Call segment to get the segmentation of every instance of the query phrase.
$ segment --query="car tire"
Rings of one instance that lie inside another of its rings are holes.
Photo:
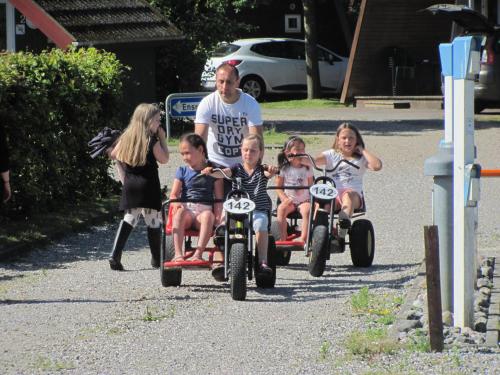
[[[240,86],[243,92],[247,93],[253,97],[257,100],[259,100],[263,98],[265,94],[266,89],[263,81],[260,77],[253,75],[244,77],[241,81]]]
[[[485,103],[482,102],[477,100],[474,104],[474,113],[476,114],[480,114],[486,107]]]

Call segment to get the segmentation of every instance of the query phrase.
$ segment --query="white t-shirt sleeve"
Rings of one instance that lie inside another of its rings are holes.
[[[210,117],[211,115],[209,99],[210,95],[203,98],[197,108],[194,124],[200,124],[209,125],[211,120]]]
[[[249,109],[248,114],[248,126],[262,126],[263,122],[262,119],[260,106],[256,100],[252,97],[250,96],[248,99],[248,105]]]

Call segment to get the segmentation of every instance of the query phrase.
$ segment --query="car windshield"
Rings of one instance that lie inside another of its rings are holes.
[[[235,52],[241,47],[239,46],[234,44],[224,43],[217,46],[217,47],[212,54],[213,57],[221,57],[226,56]]]

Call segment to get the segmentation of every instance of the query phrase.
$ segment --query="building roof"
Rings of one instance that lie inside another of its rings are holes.
[[[27,12],[38,5],[45,17],[56,23],[72,37],[72,43],[80,45],[92,45],[141,42],[148,41],[159,42],[183,38],[182,33],[162,15],[143,0],[39,0],[29,1],[23,0],[24,5],[20,11],[24,13],[30,21],[36,24],[41,20],[33,20]],[[14,7],[18,3],[21,1],[14,1]],[[29,7],[29,3],[34,4]]]

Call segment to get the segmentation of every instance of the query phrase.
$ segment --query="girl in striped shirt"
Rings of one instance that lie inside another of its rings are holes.
[[[272,270],[267,263],[268,236],[269,214],[272,207],[271,200],[267,193],[266,189],[268,180],[276,174],[278,170],[276,167],[262,164],[262,159],[264,151],[264,144],[263,139],[260,135],[254,134],[248,134],[243,140],[241,147],[242,163],[237,163],[228,168],[223,169],[224,173],[229,176],[242,179],[242,184],[241,189],[249,194],[250,199],[255,202],[256,207],[253,213],[253,229],[256,235],[258,255],[260,263],[260,272],[272,274]],[[217,178],[224,178],[223,174],[217,171],[213,173],[213,168],[209,167],[202,172]],[[233,189],[237,188],[235,179],[233,181]]]

